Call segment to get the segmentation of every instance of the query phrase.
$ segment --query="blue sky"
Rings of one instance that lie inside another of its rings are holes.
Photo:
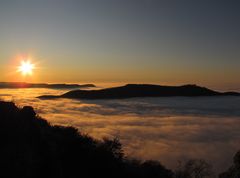
[[[1,81],[12,81],[17,77],[9,75],[13,67],[8,66],[17,64],[13,62],[15,57],[19,55],[30,55],[39,67],[35,70],[36,81],[53,82],[79,82],[83,81],[118,82],[130,82],[174,84],[189,83],[194,83],[221,88],[240,88],[240,83],[236,76],[239,76],[240,56],[239,48],[240,44],[240,5],[239,1],[229,0],[198,0],[170,0],[166,1],[154,0],[26,0],[0,0],[0,70],[4,71],[4,75],[0,76]]]

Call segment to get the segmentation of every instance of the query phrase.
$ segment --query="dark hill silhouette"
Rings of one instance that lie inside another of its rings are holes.
[[[16,107],[14,103],[10,102],[0,102],[0,139],[1,143],[0,150],[0,177],[5,178],[78,178],[76,177],[93,178],[99,177],[108,178],[173,178],[173,173],[156,161],[147,161],[143,162],[130,160],[124,154],[120,143],[118,139],[105,139],[101,141],[96,140],[86,135],[79,133],[77,129],[72,127],[54,126],[50,125],[47,121],[37,116],[32,107],[28,106],[21,108]]]
[[[239,95],[239,93],[231,92],[226,93],[222,93],[208,89],[209,88],[202,87],[195,85],[172,86],[148,85],[150,84],[126,84],[128,85],[118,87],[102,89],[98,90],[77,90],[71,91],[59,96],[55,96],[49,95],[40,96],[39,98],[46,99],[61,98],[65,98],[88,99],[119,99],[123,98],[142,97],[158,97],[181,96],[208,96],[231,95]]]
[[[0,82],[0,88],[49,88],[53,89],[70,88],[82,88],[95,87],[95,85],[91,84],[85,84],[81,85],[77,84],[54,84],[38,83],[33,83],[17,82]]]
[[[233,159],[233,164],[227,171],[220,174],[219,177],[220,178],[239,178],[240,176],[240,151],[238,151],[235,155]]]
[[[26,106],[22,108],[17,108],[13,102],[4,102],[0,101],[0,139],[1,143],[0,150],[0,178],[75,178],[81,177],[86,178],[95,178],[97,177],[110,178],[193,178],[197,177],[207,178],[210,173],[209,165],[202,160],[188,160],[184,166],[178,169],[173,173],[171,170],[167,169],[157,161],[146,161],[132,160],[126,157],[122,149],[121,144],[117,138],[113,139],[103,139],[103,141],[96,140],[88,136],[81,133],[74,127],[55,126],[51,125],[45,120],[38,116],[31,106]],[[227,171],[219,175],[219,178],[239,178],[240,174],[240,151],[235,155],[233,165]]]

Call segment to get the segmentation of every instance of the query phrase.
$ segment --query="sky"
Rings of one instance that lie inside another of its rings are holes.
[[[0,0],[0,81],[26,81],[55,83],[60,82],[72,83],[77,82],[112,82],[135,83],[150,83],[176,85],[189,83],[202,85],[221,90],[222,89],[240,90],[239,72],[240,62],[240,10],[240,1],[231,0],[123,0],[5,0]],[[32,76],[24,77],[15,71],[21,60],[29,59],[36,65]]]

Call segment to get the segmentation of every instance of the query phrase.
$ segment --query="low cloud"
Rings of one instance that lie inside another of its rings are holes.
[[[14,96],[16,103],[21,106],[26,105],[30,105],[37,109],[39,115],[53,124],[70,125],[77,127],[82,131],[100,139],[104,137],[111,137],[118,136],[122,141],[125,151],[131,156],[144,159],[158,159],[164,164],[172,168],[176,166],[178,160],[182,160],[192,158],[203,158],[214,163],[215,168],[218,170],[226,169],[230,164],[233,156],[236,151],[240,149],[240,132],[239,128],[240,122],[240,97],[207,97],[191,98],[183,97],[161,98],[141,98],[117,100],[72,100],[68,99],[46,100],[40,100],[32,96],[42,95],[36,92],[30,96],[25,93],[7,93],[3,96]],[[57,94],[52,90],[44,90],[44,94]],[[55,91],[60,93],[63,91]],[[1,91],[0,95],[3,95]]]

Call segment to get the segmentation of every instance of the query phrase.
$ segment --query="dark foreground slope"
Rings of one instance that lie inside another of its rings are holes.
[[[240,178],[240,151],[238,151],[235,155],[233,159],[233,164],[228,170],[224,172],[219,175],[219,178]]]
[[[48,88],[52,89],[67,88],[82,88],[95,87],[95,85],[91,84],[85,84],[81,85],[77,84],[55,84],[39,83],[33,83],[17,82],[0,82],[0,88]]]
[[[45,120],[37,116],[32,107],[24,107],[20,109],[10,102],[0,102],[0,138],[1,142],[0,149],[0,177],[16,178],[74,178],[81,177],[86,178],[90,177],[117,178],[171,178],[173,174],[171,171],[162,166],[159,162],[153,161],[139,162],[141,161],[132,161],[126,158],[122,150],[121,145],[117,139],[100,141],[95,140],[89,136],[83,135],[77,131],[77,129],[70,127],[52,126]]]
[[[202,87],[195,85],[172,86],[148,85],[150,84],[126,84],[128,85],[117,87],[98,90],[77,90],[71,91],[59,96],[55,96],[49,95],[40,96],[39,98],[45,99],[58,98],[65,98],[88,99],[119,99],[123,98],[142,97],[158,97],[181,96],[208,96],[231,95],[239,95],[238,93],[230,92],[226,93],[222,93],[218,92]]]
[[[167,169],[156,161],[147,161],[143,162],[129,159],[125,156],[122,150],[121,145],[118,139],[98,141],[88,136],[82,134],[72,127],[52,126],[45,120],[37,116],[33,108],[28,106],[21,109],[17,107],[11,102],[0,102],[0,177],[3,178],[96,178],[100,177],[107,178],[194,178],[198,177],[205,178],[211,178],[211,172],[208,164],[201,160],[189,160],[182,166],[173,173],[172,171]],[[219,175],[219,178],[240,178],[240,151],[235,155],[233,164],[228,170]]]

